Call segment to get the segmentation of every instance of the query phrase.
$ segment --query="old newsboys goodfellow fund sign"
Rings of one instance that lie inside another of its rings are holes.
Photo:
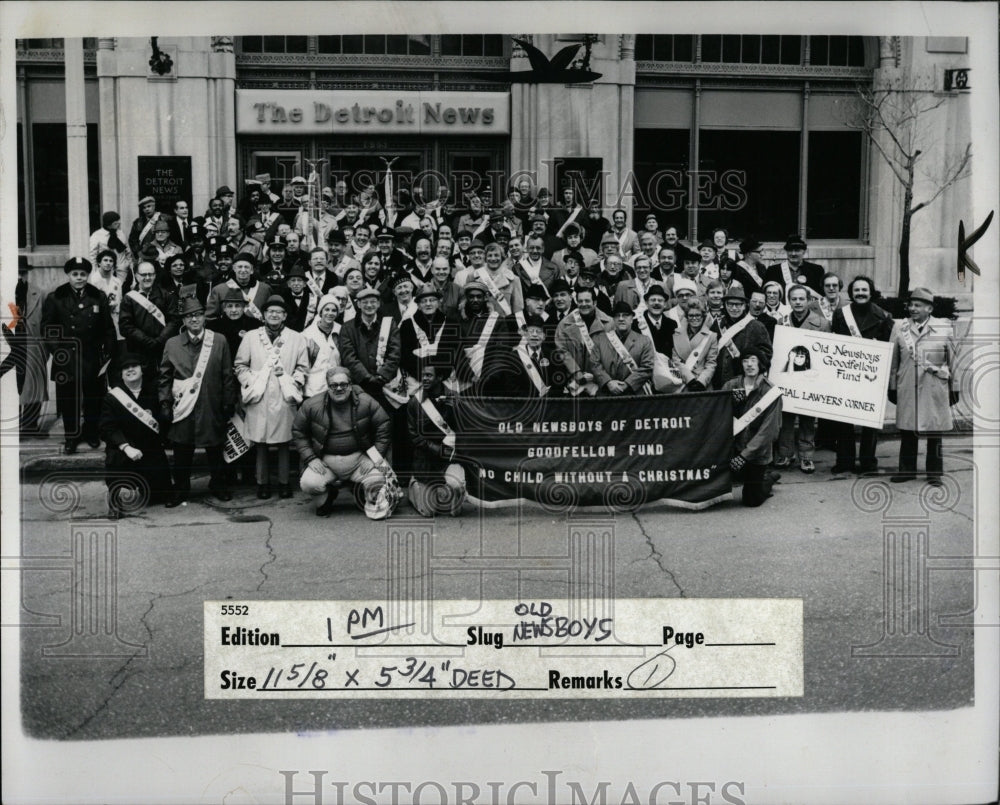
[[[485,505],[524,498],[562,509],[578,505],[601,505],[625,511],[656,500],[691,509],[701,509],[731,497],[732,405],[730,393],[706,393],[618,398],[462,399],[456,409],[457,457],[466,467],[469,494]]]
[[[385,135],[440,134],[472,135],[505,134],[510,132],[509,93],[496,92],[367,91],[270,90],[236,90],[236,120],[238,133],[322,134],[327,133],[361,134],[376,133]]]
[[[879,429],[883,426],[892,355],[892,345],[886,342],[805,330],[784,326],[776,326],[773,342],[774,350],[769,380],[783,390],[782,408],[785,413],[797,413]]]

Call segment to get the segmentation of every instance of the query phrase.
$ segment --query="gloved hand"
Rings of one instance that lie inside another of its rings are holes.
[[[686,390],[690,392],[703,391],[705,390],[705,386],[701,382],[696,379],[692,379],[686,383]]]
[[[960,400],[960,392],[957,390],[949,390],[949,405],[954,406],[958,404]]]
[[[896,390],[889,388],[887,394],[889,402],[894,403],[892,404],[897,404],[897,400],[898,396]]]
[[[746,460],[742,456],[736,455],[730,462],[730,467],[733,472],[738,472],[742,470],[746,463]]]
[[[745,390],[741,387],[732,389],[732,393],[734,401],[738,403],[741,403],[745,401],[747,396]]]

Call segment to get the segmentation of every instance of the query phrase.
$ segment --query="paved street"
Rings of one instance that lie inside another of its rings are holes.
[[[619,597],[802,597],[805,616],[805,696],[799,699],[550,700],[544,703],[487,700],[354,702],[324,700],[224,702],[203,699],[202,605],[204,600],[381,599],[387,594],[387,524],[370,522],[346,500],[331,519],[317,519],[304,499],[259,501],[244,487],[228,505],[198,497],[175,511],[159,508],[118,522],[117,615],[120,639],[149,652],[102,659],[41,657],[42,647],[64,642],[70,633],[71,524],[100,517],[106,510],[101,482],[80,483],[76,506],[71,487],[35,477],[23,486],[24,555],[52,557],[33,564],[50,568],[23,573],[23,623],[45,623],[44,615],[61,615],[63,624],[22,629],[22,708],[25,731],[36,737],[73,739],[335,729],[347,727],[734,714],[771,714],[810,711],[947,709],[968,705],[973,699],[972,629],[939,625],[938,616],[966,614],[975,605],[971,572],[931,569],[928,596],[931,638],[959,648],[951,658],[851,657],[851,646],[878,642],[887,623],[883,609],[883,502],[889,517],[907,516],[930,529],[930,556],[969,556],[973,545],[972,439],[965,435],[945,442],[948,501],[935,497],[922,481],[896,485],[829,475],[832,453],[820,451],[816,476],[787,471],[772,500],[756,511],[728,502],[699,513],[653,505],[613,516],[613,571],[598,578]],[[534,507],[477,511],[467,504],[463,517],[434,522],[432,554],[428,561],[435,595],[447,598],[552,598],[578,594],[563,564],[572,524],[608,524],[608,515],[594,508],[574,513],[572,519]],[[413,530],[426,526],[405,503],[388,526]],[[899,442],[887,439],[878,450],[882,467],[893,467]],[[535,557],[536,569],[504,569],[503,557]],[[941,650],[927,639],[920,646]]]

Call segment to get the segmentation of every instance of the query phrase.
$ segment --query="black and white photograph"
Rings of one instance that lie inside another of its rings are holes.
[[[292,2],[35,3],[0,3],[0,407],[3,539],[3,798],[4,802],[521,804],[989,803],[998,799],[998,460],[998,19],[996,3],[458,3]]]

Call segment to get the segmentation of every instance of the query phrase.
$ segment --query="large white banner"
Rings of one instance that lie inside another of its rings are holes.
[[[804,330],[780,325],[775,328],[772,363],[769,378],[772,383],[782,388],[782,411],[807,415],[882,429],[891,367],[892,345],[886,342]]]

